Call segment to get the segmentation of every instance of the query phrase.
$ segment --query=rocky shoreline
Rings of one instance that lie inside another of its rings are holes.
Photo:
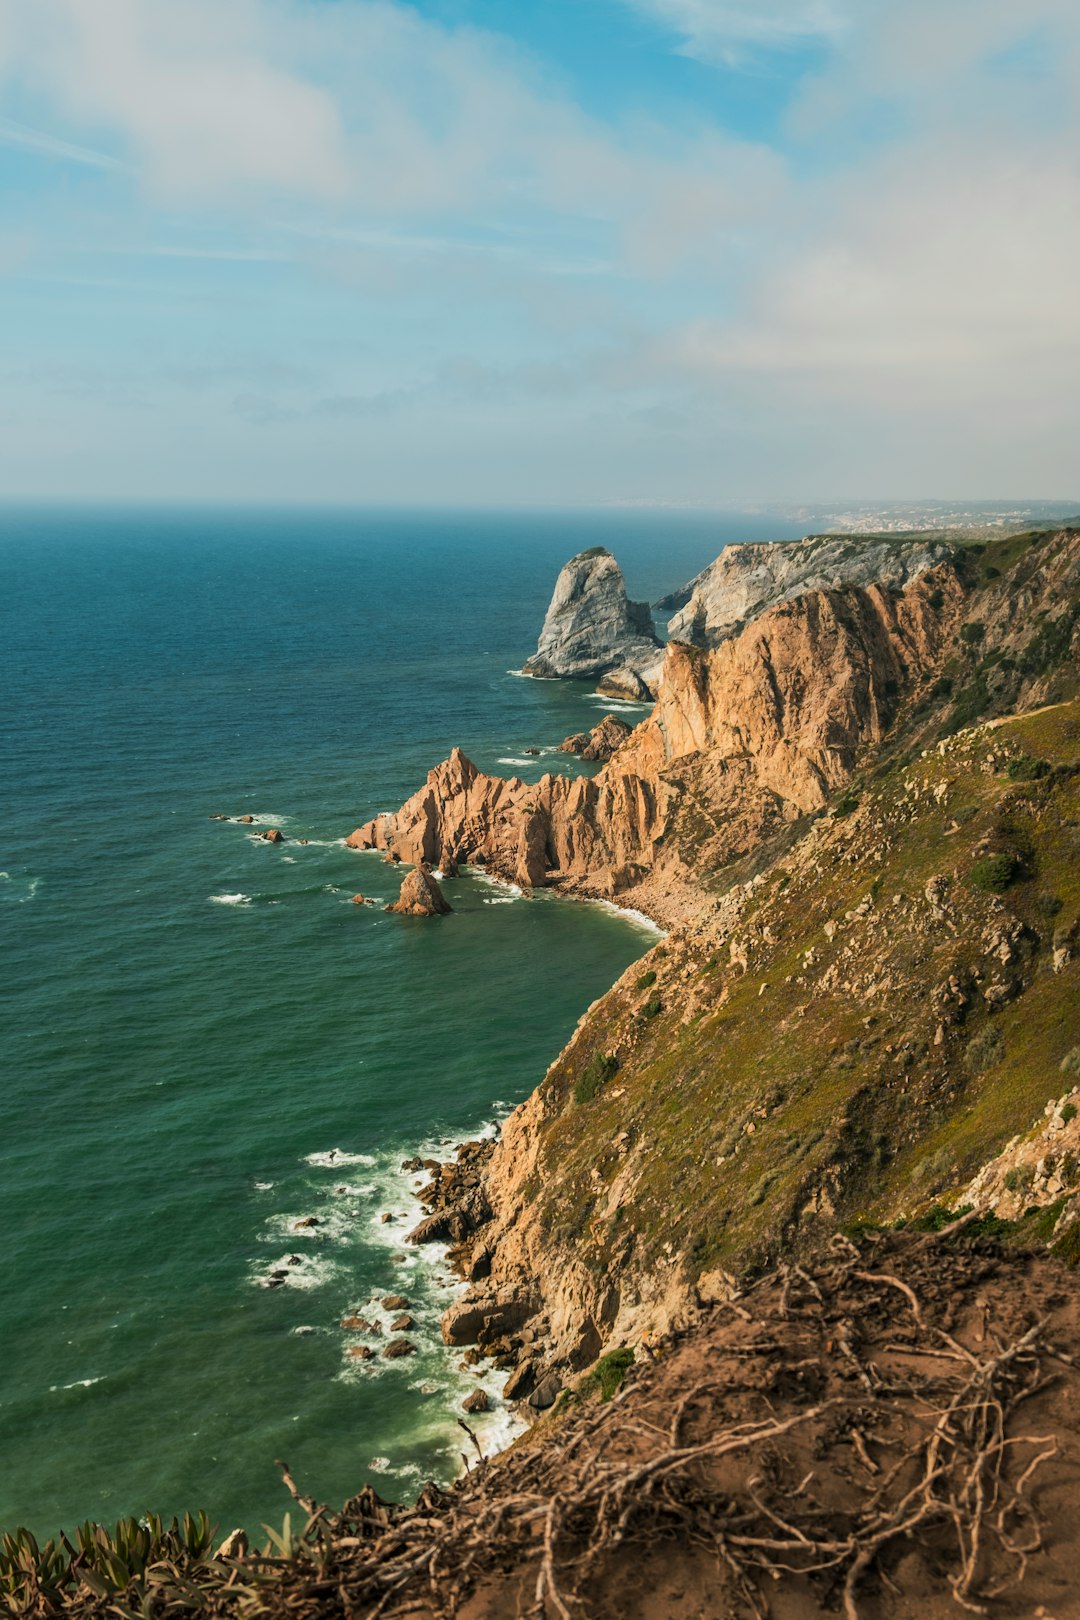
[[[1077,619],[1067,604],[1080,576],[1077,536],[1064,532],[986,557],[911,555],[904,582],[847,583],[781,600],[711,648],[669,644],[654,711],[627,737],[612,737],[609,762],[590,780],[545,776],[538,784],[484,775],[457,749],[400,810],[357,829],[348,843],[435,870],[466,863],[506,881],[635,910],[671,931],[592,1006],[533,1094],[509,1115],[498,1143],[465,1143],[451,1164],[433,1163],[414,1242],[449,1242],[448,1263],[467,1291],[443,1314],[443,1342],[506,1376],[501,1398],[530,1422],[609,1348],[675,1329],[729,1292],[735,1274],[805,1246],[872,1199],[896,1218],[949,1191],[950,1155],[917,1149],[987,1066],[978,1019],[998,1019],[1031,980],[999,987],[999,963],[1025,966],[1052,937],[1051,978],[1072,962],[1072,924],[1046,929],[1037,907],[1060,906],[1051,894],[1011,921],[985,881],[1010,883],[1038,865],[1031,851],[1067,805],[1053,796],[1071,779],[1067,733],[1027,743],[1050,819],[1027,824],[1024,743],[984,743],[971,719],[1033,712],[1056,695]],[[987,1129],[968,1150],[966,1181],[1004,1145]],[[753,1032],[768,1029],[773,1082]],[[919,989],[931,970],[937,985],[932,1006]],[[1009,1102],[1010,1131],[1030,1122]]]

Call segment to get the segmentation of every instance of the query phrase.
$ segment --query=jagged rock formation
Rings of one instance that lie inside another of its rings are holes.
[[[454,1309],[466,1332],[497,1304],[523,1311],[508,1339],[531,1385],[587,1367],[606,1347],[687,1322],[696,1302],[726,1298],[735,1272],[814,1247],[842,1220],[907,1217],[936,1199],[1020,1214],[1041,1197],[1050,1214],[1030,1225],[1031,1239],[1070,1241],[1080,1256],[1080,1170],[1068,1100],[1051,1111],[1046,1136],[1008,1154],[997,1175],[971,1176],[1066,1088],[1061,1066],[1075,1063],[1080,921],[1072,828],[1080,818],[1080,717],[1075,702],[991,729],[964,732],[817,819],[797,843],[713,900],[711,911],[655,948],[592,1008],[533,1096],[510,1116],[484,1170],[484,1189],[493,1213],[455,1257],[464,1277],[482,1253],[483,1274]],[[979,885],[999,881],[987,859],[1023,850],[1028,863],[1001,896]],[[1023,777],[1035,757],[1050,766],[1045,775]],[[1020,1194],[1002,1203],[999,1187]]]
[[[885,588],[815,593],[771,610],[741,634],[710,652],[670,643],[653,712],[593,780],[546,774],[537,785],[483,774],[458,748],[429,774],[426,784],[396,815],[378,817],[348,837],[350,847],[385,849],[412,863],[475,862],[524,887],[558,883],[582,893],[646,900],[667,920],[688,915],[700,902],[697,873],[756,843],[768,829],[820,808],[833,790],[848,779],[862,750],[882,739],[903,695],[936,661],[946,626],[958,610],[963,592],[954,571],[945,565],[898,595]]]
[[[632,728],[616,716],[609,714],[588,731],[569,736],[559,746],[558,752],[570,753],[585,760],[608,762],[630,735]]]
[[[543,678],[564,677],[587,679],[603,677],[599,689],[612,695],[641,699],[654,695],[664,650],[656,637],[648,604],[629,601],[620,567],[610,552],[598,546],[576,555],[561,570],[542,628],[536,653],[525,662],[523,673]]]
[[[918,575],[950,559],[952,549],[940,542],[892,540],[882,537],[812,536],[798,542],[729,544],[718,558],[683,588],[662,599],[658,606],[678,609],[668,626],[669,638],[713,648],[774,605],[813,590],[839,590],[846,586],[878,586],[902,588]]]
[[[724,1298],[729,1273],[819,1240],[840,1219],[875,1211],[893,1219],[961,1187],[1062,1088],[1058,1065],[1075,1044],[1080,899],[1075,888],[1075,827],[1080,821],[1080,717],[1066,701],[1080,687],[1080,534],[1060,534],[976,551],[918,577],[906,587],[814,592],[776,607],[712,651],[670,646],[656,709],[593,781],[503,782],[454,755],[396,817],[361,828],[353,838],[434,858],[444,843],[524,882],[555,881],[574,892],[618,894],[672,923],[676,931],[591,1009],[537,1091],[508,1121],[481,1174],[492,1214],[454,1253],[461,1275],[474,1281],[456,1313],[456,1335],[490,1324],[487,1345],[516,1356],[514,1399],[591,1363],[604,1347],[682,1320],[695,1299]],[[961,729],[996,709],[1042,705],[1046,713]],[[984,1029],[1001,1033],[1003,1054],[984,1067]]]
[[[428,916],[447,914],[452,910],[433,875],[419,864],[403,881],[398,901],[386,907],[387,911],[403,915]]]

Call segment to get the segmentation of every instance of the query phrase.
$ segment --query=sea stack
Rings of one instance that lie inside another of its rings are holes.
[[[638,699],[654,698],[664,651],[655,633],[649,605],[628,600],[623,574],[615,558],[605,547],[594,547],[577,554],[561,569],[540,635],[536,653],[525,662],[523,673],[542,678],[599,679],[601,692]]]
[[[403,915],[430,916],[450,913],[452,909],[431,873],[418,866],[404,878],[397,903],[387,906],[388,911]]]

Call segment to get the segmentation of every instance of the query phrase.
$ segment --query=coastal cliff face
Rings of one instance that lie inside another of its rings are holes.
[[[732,544],[724,548],[719,557],[686,586],[662,600],[657,606],[677,609],[668,626],[669,637],[705,647],[714,647],[772,606],[809,591],[836,590],[851,585],[902,588],[919,575],[949,560],[952,548],[938,542],[896,541],[881,537],[812,536],[798,542]]]
[[[500,1141],[443,1183],[436,1208],[469,1291],[446,1315],[445,1336],[513,1363],[506,1396],[543,1410],[566,1380],[608,1348],[689,1320],[701,1306],[729,1294],[739,1273],[818,1244],[843,1218],[893,1219],[960,1195],[1011,1138],[1043,1120],[1046,1100],[1075,1086],[1080,925],[1075,828],[1080,822],[1080,534],[1066,533],[978,548],[917,578],[906,587],[814,592],[775,608],[714,650],[670,647],[656,708],[593,781],[502,782],[453,755],[402,812],[359,829],[352,840],[435,861],[443,848],[529,882],[554,880],[575,893],[611,892],[670,922],[674,930],[592,1007],[534,1094],[507,1121]],[[1080,1191],[1043,1167],[1035,1181],[1060,1199],[1038,1240],[1080,1244]]]
[[[601,678],[600,691],[636,699],[654,696],[664,653],[653,628],[649,605],[628,600],[622,572],[615,558],[604,548],[596,547],[576,555],[561,569],[539,638],[537,652],[526,661],[522,672],[536,677]]]
[[[882,740],[903,697],[936,663],[947,627],[959,611],[964,591],[954,571],[946,564],[899,594],[886,588],[813,593],[770,610],[745,631],[710,652],[670,643],[660,679],[656,707],[592,780],[546,775],[537,784],[485,775],[456,748],[401,810],[357,828],[347,841],[351,847],[385,849],[414,864],[474,863],[523,886],[559,885],[574,892],[642,904],[669,922],[697,912],[702,902],[700,877],[758,842],[767,831],[820,808],[834,789],[848,780],[862,751]]]

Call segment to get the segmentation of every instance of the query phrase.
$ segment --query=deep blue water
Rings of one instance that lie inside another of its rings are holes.
[[[458,1467],[454,1409],[474,1381],[438,1343],[437,1320],[450,1286],[437,1265],[401,1247],[414,1207],[401,1156],[473,1133],[530,1091],[587,1006],[650,942],[637,926],[598,907],[515,896],[473,875],[449,887],[450,918],[400,919],[349,902],[357,888],[390,900],[398,880],[376,857],[344,850],[340,839],[377,810],[396,807],[456,742],[483,767],[527,776],[579,767],[564,756],[528,759],[604,712],[586,685],[529,682],[507,673],[532,649],[558,566],[583,545],[608,543],[622,561],[632,595],[654,597],[695,573],[731,538],[785,537],[775,521],[614,515],[520,517],[271,512],[9,510],[0,514],[0,713],[3,1134],[0,1140],[0,1523],[49,1532],[84,1518],[204,1506],[222,1527],[279,1520],[287,1505],[272,1459],[284,1456],[305,1488],[335,1502],[372,1480],[392,1496]],[[351,1361],[341,1316],[392,1290],[410,1297],[422,1350],[403,1363]],[[252,814],[287,834],[275,848],[211,814]],[[262,1287],[270,1268],[297,1253],[286,1287]],[[496,1410],[485,1431],[494,1445],[506,1421]]]

